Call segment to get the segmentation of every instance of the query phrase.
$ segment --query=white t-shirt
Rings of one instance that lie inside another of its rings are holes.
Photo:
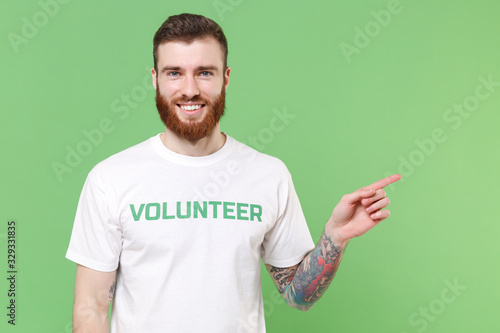
[[[228,136],[223,147],[211,155],[199,157],[180,155],[167,149],[158,135],[113,156],[95,166],[88,176],[80,197],[70,243],[66,257],[79,264],[100,271],[117,271],[117,281],[111,319],[111,332],[119,333],[194,332],[214,333],[265,332],[263,304],[260,277],[260,257],[265,263],[280,267],[288,267],[299,263],[314,246],[287,168],[280,160],[258,152]]]

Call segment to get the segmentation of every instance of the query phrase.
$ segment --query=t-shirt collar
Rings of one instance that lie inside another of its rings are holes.
[[[198,167],[196,166],[205,166],[213,164],[218,162],[226,157],[230,152],[234,144],[234,139],[225,133],[222,133],[226,136],[226,140],[224,144],[220,149],[213,153],[209,155],[201,156],[189,156],[181,154],[174,152],[166,147],[161,140],[160,135],[163,133],[159,133],[150,139],[152,145],[155,152],[165,159],[173,163],[182,165]]]

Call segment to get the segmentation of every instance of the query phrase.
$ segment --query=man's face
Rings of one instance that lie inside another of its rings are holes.
[[[175,41],[163,44],[158,47],[158,60],[157,64],[158,74],[152,69],[153,79],[153,84],[156,90],[156,104],[161,118],[169,130],[180,137],[192,141],[200,140],[210,134],[218,123],[224,111],[225,103],[225,91],[229,82],[229,68],[224,72],[223,55],[220,45],[213,37],[198,39],[189,44]]]

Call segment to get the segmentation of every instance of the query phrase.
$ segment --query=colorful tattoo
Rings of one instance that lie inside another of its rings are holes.
[[[292,280],[296,271],[296,268],[292,267],[285,268],[281,268],[275,267],[273,266],[270,271],[271,275],[275,282],[277,286],[280,293],[283,293]]]
[[[279,283],[279,288],[288,304],[294,307],[302,310],[306,310],[312,306],[323,294],[331,282],[337,270],[342,251],[339,246],[335,246],[331,238],[324,233],[315,249],[306,256],[299,266],[296,272],[291,274],[284,268],[272,268],[271,272],[278,272],[273,276]],[[286,283],[285,288],[281,287]]]

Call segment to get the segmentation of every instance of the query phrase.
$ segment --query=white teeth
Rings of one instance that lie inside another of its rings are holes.
[[[191,111],[196,110],[202,107],[202,105],[181,105],[180,107],[184,110]]]

